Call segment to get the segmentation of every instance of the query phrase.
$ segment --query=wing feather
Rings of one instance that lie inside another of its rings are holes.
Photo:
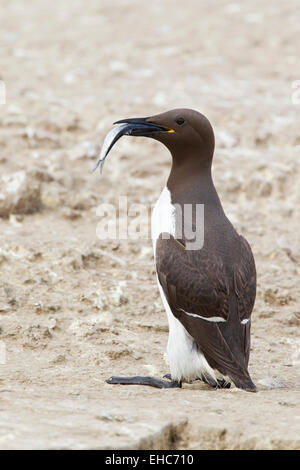
[[[235,266],[234,272],[235,290],[237,297],[238,309],[240,321],[250,319],[251,314],[254,306],[256,294],[256,272],[255,263],[251,248],[247,241],[244,237],[240,236],[240,255],[239,264]]]
[[[207,252],[204,246],[200,251],[185,250],[185,246],[170,235],[161,234],[156,243],[156,258],[158,278],[174,316],[178,319],[193,338],[211,366],[223,374],[230,376],[237,386],[254,388],[247,370],[250,344],[250,325],[242,325],[237,316],[235,320],[241,335],[244,350],[242,360],[234,355],[226,340],[227,334],[223,335],[221,326],[216,322],[206,321],[214,317],[220,317],[227,322],[220,325],[228,325],[231,320],[230,315],[231,296],[236,294],[239,313],[241,319],[250,318],[254,301],[252,296],[250,300],[243,299],[243,295],[253,291],[253,283],[256,279],[253,274],[253,267],[248,267],[248,263],[253,261],[250,247],[243,240],[241,248],[246,254],[245,260],[233,274],[232,287],[229,281],[221,258]],[[250,278],[252,286],[247,286]],[[184,312],[194,313],[189,316]]]

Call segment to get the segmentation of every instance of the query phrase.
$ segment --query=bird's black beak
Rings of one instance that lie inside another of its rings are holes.
[[[101,152],[96,165],[95,171],[99,165],[101,174],[106,157],[118,139],[124,135],[141,136],[149,137],[161,132],[174,132],[173,129],[167,128],[154,123],[148,121],[149,118],[131,118],[127,119],[120,120],[114,123],[115,127],[108,133],[104,141]]]
[[[114,125],[123,124],[129,125],[124,134],[128,135],[139,136],[150,136],[155,133],[162,132],[168,132],[169,129],[148,121],[149,118],[131,118],[127,119],[120,120],[114,123]]]

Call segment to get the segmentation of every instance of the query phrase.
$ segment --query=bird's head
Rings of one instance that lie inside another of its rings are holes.
[[[132,118],[124,119],[114,122],[115,126],[106,136],[96,167],[100,166],[101,172],[108,153],[119,138],[124,135],[150,137],[164,144],[170,151],[174,160],[179,163],[186,159],[191,159],[200,161],[205,165],[211,163],[214,149],[214,135],[212,127],[207,118],[197,111],[190,109],[174,109],[161,114],[145,118]]]

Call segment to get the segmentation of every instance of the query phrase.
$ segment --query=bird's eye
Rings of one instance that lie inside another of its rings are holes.
[[[181,118],[176,119],[176,123],[179,125],[181,125],[185,122],[184,118],[180,117]]]

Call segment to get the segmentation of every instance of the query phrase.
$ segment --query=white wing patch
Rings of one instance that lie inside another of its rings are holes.
[[[187,312],[182,309],[180,309],[181,311],[190,316],[203,319],[204,320],[211,322],[226,322],[226,320],[222,317],[212,316],[214,317],[204,317],[200,315],[192,313]],[[248,323],[250,319],[245,319],[240,322],[244,325]]]
[[[200,318],[207,321],[212,322],[226,322],[226,320],[222,317],[216,317],[218,316],[210,317],[205,317],[200,315],[187,312],[182,309],[179,310],[183,311],[186,314],[193,317]]]

